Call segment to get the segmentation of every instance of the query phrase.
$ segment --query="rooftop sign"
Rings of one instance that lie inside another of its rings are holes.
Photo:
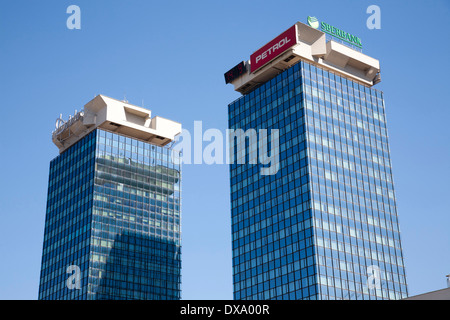
[[[294,25],[288,29],[268,43],[253,53],[250,58],[250,68],[252,73],[271,61],[286,51],[294,45],[297,44],[297,34],[296,25]]]
[[[331,35],[332,36],[346,42],[359,48],[362,48],[362,44],[360,38],[328,24],[324,22],[319,22],[317,18],[315,17],[308,16],[307,21],[309,26],[313,28],[318,29],[320,25],[320,30]]]
[[[244,61],[242,61],[234,67],[224,74],[226,84],[233,82],[235,79],[242,75],[247,71]]]

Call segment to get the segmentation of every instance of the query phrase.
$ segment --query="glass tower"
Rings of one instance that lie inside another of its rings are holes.
[[[392,175],[383,93],[312,63],[300,61],[245,94],[229,105],[229,129],[279,129],[280,169],[275,175],[260,175],[260,164],[230,164],[234,299],[399,299],[407,297],[407,290]]]
[[[152,144],[124,135],[96,128],[71,146],[51,161],[39,293],[39,299],[135,299],[160,300],[181,299],[181,258],[180,201],[181,167],[178,160],[171,158],[172,148]]]

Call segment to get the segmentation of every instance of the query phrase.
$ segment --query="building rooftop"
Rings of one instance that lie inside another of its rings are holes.
[[[253,53],[251,59],[243,62],[243,67],[244,71],[230,81],[226,81],[233,84],[235,90],[243,94],[246,94],[261,84],[269,80],[284,70],[295,64],[301,60],[311,63],[362,84],[370,87],[381,81],[380,78],[380,66],[379,61],[345,45],[333,40],[326,40],[326,33],[302,23],[298,21],[296,24]],[[266,61],[263,63],[260,62],[267,57]],[[259,55],[253,60],[255,54]],[[277,50],[280,54],[276,54]]]
[[[68,148],[94,129],[99,128],[160,146],[163,146],[173,141],[178,134],[181,133],[181,124],[158,116],[151,118],[151,111],[147,109],[130,104],[128,102],[117,100],[103,95],[99,95],[85,105],[82,111],[77,112],[66,121],[60,116],[56,123],[56,128],[52,134],[52,140],[59,149],[60,154]]]
[[[450,288],[445,288],[443,289],[437,290],[409,297],[402,300],[450,300]]]

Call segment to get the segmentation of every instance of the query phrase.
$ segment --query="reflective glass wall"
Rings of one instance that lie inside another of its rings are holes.
[[[314,255],[312,217],[310,198],[310,180],[308,168],[303,100],[300,65],[297,64],[229,105],[229,129],[256,130],[267,129],[270,136],[272,129],[279,129],[279,171],[273,175],[261,175],[260,169],[267,166],[259,164],[249,164],[249,154],[259,149],[247,139],[246,146],[247,159],[244,164],[235,163],[230,165],[232,224],[232,242],[234,299],[315,299],[317,294],[316,268]]]
[[[63,153],[50,162],[47,203],[39,290],[38,299],[87,299],[87,284],[89,264],[92,214],[96,144],[96,131],[93,131]],[[79,289],[75,288],[76,278],[70,281],[77,271],[79,274]]]
[[[407,297],[407,291],[398,220],[396,208],[383,96],[382,92],[358,84],[304,62],[302,69],[308,152],[310,166],[313,216],[314,220],[316,256],[318,271],[319,292],[322,299],[399,299]]]
[[[381,92],[358,84],[305,62],[300,62],[229,105],[229,129],[278,129],[280,133],[280,170],[273,176],[261,176],[259,164],[230,164],[234,299],[398,299],[406,297],[407,292],[389,152],[383,97]],[[247,150],[255,150],[247,140]]]
[[[88,136],[92,140],[83,139],[52,161],[58,163],[78,149],[89,150],[90,162],[77,173],[81,176],[90,171],[89,186],[82,199],[89,199],[88,205],[75,214],[86,216],[86,225],[74,224],[71,230],[76,234],[83,234],[84,229],[87,234],[85,239],[86,248],[82,260],[85,264],[77,264],[78,260],[71,257],[55,265],[50,260],[51,269],[56,269],[59,277],[47,285],[53,292],[58,287],[58,293],[51,295],[40,294],[40,299],[152,299],[181,299],[181,232],[180,228],[181,182],[181,170],[179,158],[171,159],[171,149],[167,147],[160,147],[113,133],[97,129]],[[81,273],[80,289],[67,287],[67,280],[71,274],[65,271],[68,264],[79,266]],[[59,179],[58,175],[65,177],[77,164],[69,157],[59,171],[54,174]],[[55,207],[53,214],[67,216],[56,199],[50,198],[53,186],[49,184],[49,208]],[[78,199],[86,188],[82,186],[68,193],[64,188],[58,195],[64,199],[69,198],[74,194]],[[72,251],[80,244],[72,242],[60,248],[58,242],[52,246],[62,252]],[[47,216],[46,224],[53,224],[53,220]],[[44,241],[44,257],[49,245]],[[47,281],[43,281],[41,277],[43,291]],[[54,180],[51,169],[50,181]],[[63,235],[72,238],[70,234]],[[68,179],[74,179],[73,175]]]
[[[171,149],[153,145],[106,131],[98,130],[94,191],[90,270],[88,294],[90,299],[180,299],[181,272],[180,187],[180,166],[170,159]]]

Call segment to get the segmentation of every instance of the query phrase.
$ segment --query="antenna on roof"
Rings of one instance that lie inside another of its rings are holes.
[[[128,103],[128,100],[126,98],[126,93],[124,93],[124,98],[123,102]]]

